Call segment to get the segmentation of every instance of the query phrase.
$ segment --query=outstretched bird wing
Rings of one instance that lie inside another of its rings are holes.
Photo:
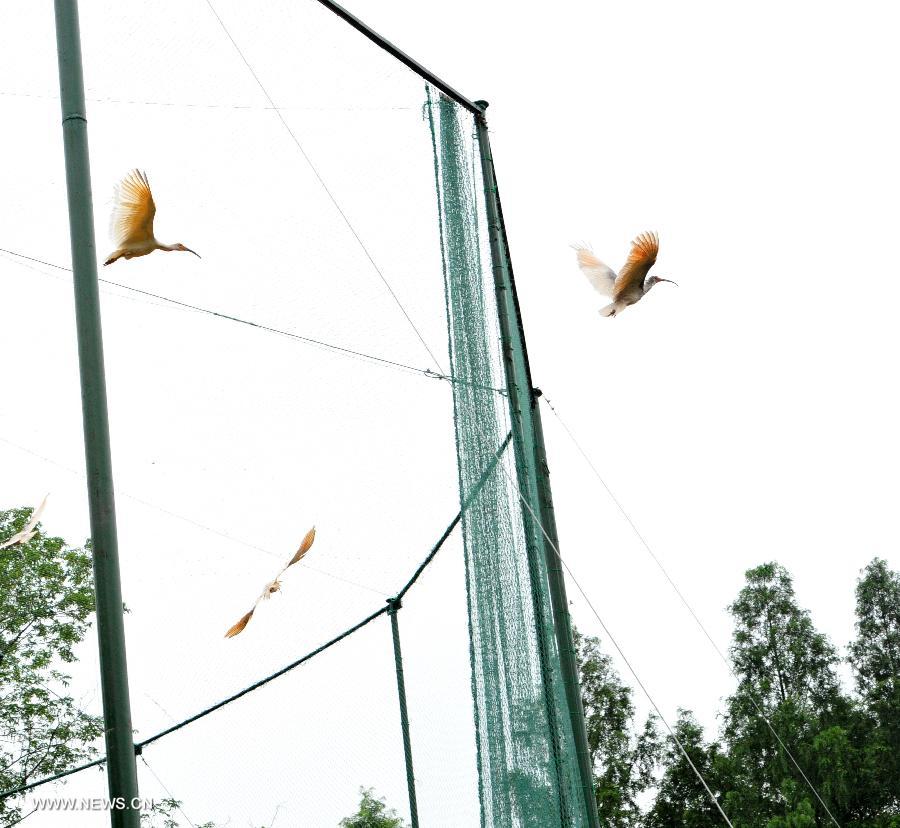
[[[616,279],[616,273],[608,266],[597,258],[589,248],[581,246],[574,246],[577,256],[578,265],[595,289],[603,295],[612,296]]]
[[[641,286],[649,270],[655,262],[658,254],[659,244],[658,236],[651,232],[643,232],[632,243],[632,247],[629,257],[616,279],[614,289],[614,296],[617,298],[637,286]]]
[[[248,612],[226,632],[225,637],[231,638],[239,634],[245,629],[252,617],[256,608],[262,600],[269,598],[272,592],[280,590],[279,578],[289,567],[299,562],[306,554],[313,544],[316,534],[315,526],[304,536],[298,549],[286,565],[280,571],[274,580],[266,585],[263,592],[257,599],[252,609]]]
[[[110,233],[113,243],[120,248],[144,243],[154,239],[153,222],[156,209],[146,174],[136,169],[125,177],[115,190],[115,204],[111,218]]]

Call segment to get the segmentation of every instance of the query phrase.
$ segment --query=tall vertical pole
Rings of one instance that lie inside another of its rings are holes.
[[[417,805],[407,705],[397,613],[402,605],[399,598],[392,598],[387,600],[389,607],[388,612],[391,622],[392,635],[398,691],[406,770],[411,821],[411,828],[419,828]]]
[[[550,485],[549,471],[540,408],[535,399],[533,410],[535,438],[535,462],[538,476],[539,502],[539,513],[542,525],[548,536],[545,547],[550,595],[553,608],[555,633],[558,645],[565,692],[573,730],[583,794],[588,805],[587,810],[591,828],[598,828],[599,824],[594,788],[593,773],[586,731],[586,723],[581,694],[576,655],[562,564],[558,554],[559,542]]]
[[[520,489],[538,515],[549,540],[540,532],[549,585],[555,638],[561,662],[561,673],[578,762],[579,780],[589,827],[596,828],[600,826],[595,797],[593,775],[590,759],[563,574],[557,552],[558,543],[541,421],[535,391],[532,386],[522,323],[509,254],[485,115],[487,102],[475,101],[481,112],[475,119],[483,176],[490,247],[498,305],[498,315],[511,412],[525,443],[517,454],[517,465],[520,469]]]
[[[95,593],[111,822],[112,828],[139,828],[138,790],[129,696],[109,433],[90,178],[85,104],[77,0],[55,0],[55,11],[65,160],[75,301]]]

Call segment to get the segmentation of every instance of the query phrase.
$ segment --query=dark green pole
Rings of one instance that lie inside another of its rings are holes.
[[[415,783],[409,726],[407,705],[397,613],[402,605],[399,598],[388,599],[388,612],[391,622],[393,645],[403,740],[409,802],[412,828],[419,828]]]
[[[87,133],[77,0],[55,0],[55,11],[64,144],[82,404],[102,692],[111,822],[112,828],[140,828],[140,811],[131,807],[138,795],[127,673],[122,601],[119,566],[99,299]]]
[[[549,541],[545,546],[550,594],[553,608],[555,633],[558,645],[568,707],[571,719],[579,766],[579,773],[586,802],[591,828],[599,827],[594,789],[593,772],[586,732],[586,723],[583,706],[564,575],[560,558],[556,551],[559,545],[542,424],[540,406],[535,402],[533,409],[535,437],[535,457],[540,503],[539,515]]]
[[[532,386],[522,323],[512,271],[485,115],[486,101],[475,101],[481,112],[475,119],[483,176],[490,247],[498,305],[498,315],[509,396],[510,411],[525,444],[517,447],[517,464],[521,494],[535,511],[550,540],[538,528],[548,576],[555,638],[559,653],[566,700],[578,761],[579,781],[590,828],[600,828],[594,792],[593,774],[591,765],[564,580],[557,551],[558,543],[542,427],[535,390]]]

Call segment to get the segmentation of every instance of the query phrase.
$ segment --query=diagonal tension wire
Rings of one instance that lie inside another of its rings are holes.
[[[597,469],[581,445],[548,398],[543,398],[613,502],[626,520],[645,549],[662,573],[682,603],[734,678],[740,682],[740,677],[713,638],[704,624],[642,534]],[[748,695],[757,715],[762,719],[818,801],[836,828],[841,827],[819,793],[777,731],[753,695]]]
[[[124,497],[151,509],[184,522],[209,533],[230,541],[235,544],[264,553],[273,558],[281,559],[282,555],[258,545],[234,536],[132,494],[116,485],[115,491],[116,497]],[[311,564],[302,560],[298,565],[308,570],[355,587],[387,597],[387,593],[370,585],[360,583]],[[85,473],[18,444],[0,435],[0,442],[66,471],[80,478],[85,478]]]
[[[166,793],[171,801],[186,820],[192,828],[197,828],[190,819],[181,806],[180,800],[177,800],[169,789],[149,764],[144,756],[141,754],[141,760],[147,768],[150,773],[156,780]]]
[[[238,692],[205,709],[134,745],[136,755],[141,755],[144,747],[214,712],[256,690],[313,658],[354,633],[390,610],[390,605],[386,605],[311,652]],[[398,598],[405,595],[436,555],[460,521],[468,507],[481,491],[487,480],[497,466],[513,435],[510,431],[478,480],[470,490],[463,501],[460,509],[408,582],[398,594]],[[93,761],[45,778],[0,793],[0,800],[57,780],[105,762],[106,756]]]
[[[447,374],[427,368],[420,368],[371,354],[302,335],[192,304],[121,283],[98,277],[100,283],[154,299],[167,304],[240,324],[266,332],[275,334],[351,357],[366,360],[430,378],[446,381],[452,384],[464,384],[505,395],[505,390],[466,382]],[[0,252],[52,268],[72,273],[71,268],[26,255],[10,249],[0,248]]]
[[[241,324],[356,357],[370,360],[413,372],[437,377],[430,369],[423,369],[370,354],[290,332],[178,300],[138,288],[98,277],[99,282],[158,300],[169,304]],[[72,272],[71,268],[52,263],[11,250],[0,248],[0,252],[8,254],[66,272]],[[440,378],[445,378],[441,373]]]
[[[649,701],[690,766],[711,800],[716,807],[729,828],[735,828],[731,822],[701,773],[688,754],[685,748],[673,729],[668,723],[657,704],[641,680],[623,651],[613,636],[561,555],[558,548],[549,535],[541,522],[515,482],[502,465],[501,469],[518,495],[519,498],[530,514],[535,523],[540,529],[551,548],[597,619],[606,635],[617,651],[636,682]]]
[[[318,181],[376,272],[434,363],[438,371],[442,372],[441,365],[385,276],[374,260],[366,246],[303,147],[271,96],[224,23],[210,0],[205,1],[221,27],[266,98]]]

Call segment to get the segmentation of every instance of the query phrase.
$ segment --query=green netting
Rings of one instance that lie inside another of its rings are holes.
[[[112,184],[133,166],[147,167],[158,204],[158,235],[196,247],[204,259],[159,253],[101,269],[101,290],[134,740],[145,745],[138,767],[142,797],[175,796],[196,824],[334,826],[357,806],[359,786],[371,786],[408,820],[407,785],[390,628],[382,617],[344,638],[342,633],[397,594],[457,509],[457,488],[465,497],[486,473],[486,485],[444,547],[404,598],[400,615],[418,814],[427,828],[584,826],[553,635],[540,530],[523,518],[516,485],[534,493],[530,438],[510,419],[491,267],[481,168],[470,111],[423,87],[422,79],[315,2],[274,4],[265,11],[230,0],[181,7],[178,27],[169,13],[146,17],[139,6],[106,1],[83,5],[82,29],[98,248],[104,256]],[[0,303],[13,309],[0,331],[0,351],[27,355],[35,383],[0,412],[0,509],[32,503],[51,491],[45,531],[79,544],[87,535],[80,409],[51,18],[20,0],[14,26],[0,32],[0,64],[11,151],[0,160],[8,197],[0,206],[0,267]],[[223,637],[315,521],[320,535],[313,550],[237,639]],[[97,645],[92,632],[71,668],[73,697],[90,714],[100,714]],[[100,798],[106,793],[106,774],[90,769],[28,793],[26,809],[44,794]],[[66,828],[105,824],[107,815],[72,811]],[[38,828],[60,824],[58,814],[39,812],[28,819]],[[511,429],[515,440],[493,467]],[[441,350],[449,336],[450,368]]]
[[[531,443],[509,420],[506,396],[489,389],[505,387],[492,269],[485,256],[487,226],[479,206],[483,203],[480,162],[475,150],[473,116],[442,95],[429,93],[429,114],[434,144],[447,303],[451,372],[458,380],[453,386],[460,492],[468,492],[511,425],[514,429],[518,467],[491,478],[463,517],[482,825],[497,828],[517,826],[583,826],[587,820],[577,781],[577,759],[566,707],[554,636],[540,528],[523,517],[516,480],[531,473],[522,459],[529,456]]]

